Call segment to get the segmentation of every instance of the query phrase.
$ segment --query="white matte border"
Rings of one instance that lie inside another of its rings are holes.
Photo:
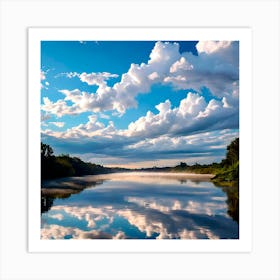
[[[252,140],[252,108],[251,73],[252,69],[251,62],[251,30],[247,28],[188,28],[184,27],[144,28],[107,28],[29,28],[29,108],[33,108],[29,112],[29,252],[36,252],[249,252],[251,248],[251,225],[252,217],[251,211],[252,161],[252,149],[248,149]],[[239,239],[234,240],[126,240],[40,240],[40,233],[40,191],[40,159],[39,155],[40,137],[40,104],[39,100],[40,84],[40,41],[93,41],[112,40],[135,40],[139,41],[144,40],[184,41],[199,40],[231,40],[239,41],[240,73],[240,168],[240,208]]]
[[[237,280],[279,280],[280,246],[279,238],[280,234],[279,149],[280,108],[279,65],[280,5],[279,0],[163,0],[98,1],[92,0],[0,0],[0,164],[0,280],[107,280],[111,279],[128,280],[136,279],[177,280]],[[73,254],[43,253],[29,253],[27,245],[28,206],[27,159],[27,133],[28,129],[27,116],[28,107],[27,72],[27,28],[32,27],[57,27],[116,26],[155,26],[248,27],[252,28],[253,92],[253,140],[251,144],[253,151],[253,186],[252,217],[253,241],[251,253],[205,253],[157,254],[143,253],[113,254],[77,253]],[[17,173],[10,167],[17,163]]]

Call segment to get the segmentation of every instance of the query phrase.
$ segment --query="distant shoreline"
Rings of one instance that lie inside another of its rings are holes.
[[[97,185],[105,180],[110,180],[112,176],[127,177],[139,176],[146,177],[165,177],[169,179],[179,179],[184,180],[189,179],[195,181],[209,181],[216,175],[212,174],[184,173],[185,172],[157,172],[135,171],[129,172],[117,172],[100,174],[92,175],[87,175],[76,177],[67,177],[48,180],[43,180],[42,182],[41,191],[42,195],[52,195],[56,196],[64,195],[66,196],[77,193],[89,187]]]

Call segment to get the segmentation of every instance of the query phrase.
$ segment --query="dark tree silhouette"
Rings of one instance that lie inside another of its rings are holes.
[[[56,157],[52,148],[48,145],[41,142],[41,180],[48,179],[75,176],[92,175],[96,174],[112,172],[112,169],[106,168],[100,165],[98,165],[88,162],[84,162],[80,159],[76,157],[71,157],[68,155],[63,154]]]
[[[53,149],[48,145],[41,142],[41,157],[45,157],[48,158],[52,156],[53,154]]]

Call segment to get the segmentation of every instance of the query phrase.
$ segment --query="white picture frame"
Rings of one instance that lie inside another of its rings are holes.
[[[247,148],[252,141],[252,117],[251,109],[252,105],[251,76],[251,30],[247,28],[195,28],[173,27],[155,28],[151,27],[145,28],[106,28],[29,28],[28,33],[29,42],[28,46],[29,70],[29,108],[35,108],[29,114],[29,211],[29,252],[36,252],[249,252],[251,248],[251,198],[252,174],[251,168],[252,164],[251,150]],[[40,92],[40,72],[41,50],[41,41],[149,41],[153,40],[166,41],[210,41],[214,39],[220,41],[239,41],[240,111],[240,183],[239,189],[240,199],[239,239],[197,240],[154,240],[105,240],[84,240],[80,242],[76,240],[41,240],[40,227],[41,221],[39,216],[40,210],[40,188],[41,184],[40,169],[40,128],[40,96],[36,93]]]
[[[221,2],[211,1],[151,1],[147,2],[105,1],[39,1],[35,2],[23,0],[19,1],[2,0],[0,4],[1,8],[1,103],[1,162],[0,245],[1,249],[0,262],[0,279],[152,279],[279,279],[279,182],[279,95],[279,1],[225,1]],[[94,27],[98,26],[147,27],[179,27],[244,27],[252,29],[252,52],[251,56],[253,64],[252,78],[253,98],[252,102],[253,112],[253,139],[251,143],[253,156],[252,215],[252,245],[247,252],[193,253],[152,254],[148,253],[86,253],[29,253],[28,248],[28,209],[29,201],[27,194],[29,182],[27,178],[28,168],[27,138],[37,137],[36,130],[28,136],[27,113],[33,110],[27,103],[28,90],[27,85],[27,29],[31,27]],[[16,162],[18,167],[16,175],[11,167]],[[264,64],[271,71],[263,71]],[[264,185],[270,188],[267,192],[263,190]]]

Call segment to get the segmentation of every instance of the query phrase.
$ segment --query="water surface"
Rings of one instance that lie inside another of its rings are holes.
[[[41,234],[41,239],[102,239],[106,238],[115,239],[235,239],[239,237],[239,230],[238,223],[231,218],[228,214],[227,195],[222,189],[217,187],[205,176],[198,177],[191,175],[163,173],[116,173],[104,175],[76,177],[46,182],[42,197]]]

